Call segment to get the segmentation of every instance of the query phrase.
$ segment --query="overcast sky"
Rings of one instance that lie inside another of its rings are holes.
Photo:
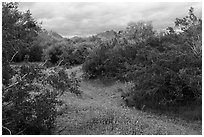
[[[197,3],[178,2],[170,3],[165,2],[141,3],[131,2],[124,3],[120,2],[120,3],[114,2],[116,3],[103,3],[83,2],[79,2],[73,3],[69,2],[63,3],[53,3],[55,2],[47,3],[43,3],[39,2],[35,3],[28,2],[26,3],[20,2],[19,5],[19,9],[24,11],[30,9],[33,16],[38,21],[43,23],[42,27],[48,30],[52,30],[64,36],[74,36],[76,35],[81,36],[85,36],[90,35],[109,30],[119,30],[124,29],[129,22],[136,22],[141,20],[146,21],[152,21],[154,29],[159,30],[165,29],[169,26],[174,26],[175,18],[180,18],[186,16],[190,7],[194,7],[195,13],[198,17],[201,17],[202,11],[202,4],[197,2]]]

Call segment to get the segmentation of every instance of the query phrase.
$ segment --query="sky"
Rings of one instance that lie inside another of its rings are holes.
[[[113,30],[117,31],[125,29],[129,22],[148,21],[152,21],[153,29],[160,31],[165,29],[170,26],[173,27],[175,19],[185,17],[188,13],[188,9],[193,6],[197,17],[202,17],[202,2],[154,2],[150,3],[126,2],[63,2],[52,2],[48,3],[44,2],[19,2],[19,10],[23,11],[30,10],[33,16],[38,22],[42,22],[42,27],[49,31],[51,30],[56,32],[65,37],[80,36],[88,36],[92,35],[109,30]]]

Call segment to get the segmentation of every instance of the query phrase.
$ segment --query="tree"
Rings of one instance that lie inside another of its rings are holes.
[[[33,19],[29,10],[27,12],[23,13],[18,10],[18,3],[14,3],[12,2],[8,3],[4,2],[2,4],[2,63],[3,65],[2,70],[3,80],[3,84],[8,84],[8,81],[12,74],[13,73],[9,73],[12,71],[9,65],[10,62],[17,56],[22,56],[22,53],[24,53],[29,50],[33,40],[34,40],[41,28],[37,22]]]
[[[175,25],[176,26],[178,26],[181,30],[185,31],[187,30],[192,26],[197,25],[201,23],[201,19],[199,19],[195,16],[194,12],[194,8],[192,6],[189,10],[189,12],[187,16],[182,18],[183,19],[176,18]]]
[[[174,25],[182,30],[182,33],[178,33],[170,27],[168,28],[169,32],[163,36],[158,37],[162,40],[155,41],[155,45],[159,45],[160,42],[164,49],[158,52],[152,45],[152,48],[146,48],[141,47],[138,52],[137,60],[141,56],[143,56],[146,52],[146,60],[138,60],[138,63],[133,66],[133,72],[130,72],[129,76],[133,76],[135,86],[134,90],[130,94],[131,98],[135,100],[136,106],[140,108],[143,105],[150,108],[159,108],[164,109],[173,106],[175,110],[178,106],[189,105],[200,101],[202,94],[202,53],[202,20],[197,18],[194,14],[193,9],[194,8],[190,8],[188,16],[181,19],[177,18]],[[140,50],[145,51],[140,53]]]
[[[5,58],[10,61],[12,61],[15,56],[21,51],[29,50],[30,47],[33,41],[38,34],[38,33],[41,29],[40,25],[35,20],[32,16],[29,10],[28,11],[24,13],[19,11],[18,8],[18,3],[14,2],[16,3],[11,2],[9,3],[3,2],[2,5],[2,42],[3,58]]]
[[[43,50],[41,46],[37,45],[33,45],[30,49],[29,56],[29,61],[32,62],[38,62],[42,61]]]
[[[181,19],[177,18],[176,17],[175,26],[180,28],[183,32],[180,36],[182,41],[185,41],[184,45],[185,47],[186,48],[196,56],[201,59],[202,57],[202,20],[195,16],[194,12],[194,8],[192,6],[189,10],[188,16],[187,16]]]
[[[138,42],[144,41],[149,38],[153,36],[155,32],[153,31],[153,27],[151,23],[152,22],[147,22],[139,21],[141,22],[133,23],[135,22],[130,22],[127,27],[125,32],[125,36],[126,36],[130,39],[134,39],[136,41],[140,41]]]

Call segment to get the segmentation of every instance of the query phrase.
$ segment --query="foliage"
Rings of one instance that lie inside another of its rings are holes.
[[[34,39],[38,34],[38,33],[41,29],[41,28],[37,22],[33,19],[31,14],[29,10],[27,12],[23,13],[18,10],[18,3],[7,3],[3,2],[2,5],[2,50],[4,54],[3,55],[7,60],[11,60],[12,61],[14,56],[20,56],[20,59],[22,59],[25,57],[22,57],[24,53],[25,52],[29,51],[29,49]],[[20,54],[20,51],[24,51],[22,52]]]
[[[83,68],[87,75],[95,77],[102,76],[119,78],[123,78],[124,73],[129,70],[128,69],[129,65],[134,63],[136,52],[137,54],[137,49],[145,45],[147,39],[151,38],[152,37],[154,33],[152,29],[151,24],[148,25],[144,22],[141,22],[137,23],[132,23],[127,27],[126,31],[121,32],[118,36],[118,38],[113,39],[110,41],[102,41],[98,42],[98,46],[95,46],[95,47],[90,53],[86,59],[85,63],[83,64]]]
[[[152,28],[151,22],[145,22],[139,21],[141,22],[133,23],[135,22],[130,22],[127,27],[124,35],[129,39],[132,39],[137,42],[141,42],[146,40],[154,35],[153,26]]]
[[[197,47],[201,47],[201,38],[200,40],[201,32],[197,29],[201,30],[201,23],[195,23],[197,24],[192,23],[190,26],[186,26],[183,33],[177,34],[174,33],[168,34],[160,38],[161,45],[166,46],[162,50],[158,51],[158,50],[154,48],[140,49],[146,52],[147,57],[145,61],[136,61],[141,64],[135,64],[132,68],[133,72],[128,72],[127,76],[130,78],[131,75],[136,87],[126,95],[128,100],[135,100],[134,105],[135,103],[136,107],[141,109],[144,105],[148,108],[165,109],[172,108],[176,109],[177,107],[191,104],[196,101],[200,100],[202,93],[202,69],[201,48],[194,48],[193,46]],[[172,42],[170,38],[176,39],[181,41],[184,43],[176,42],[177,41]],[[178,22],[178,18],[175,25],[183,24],[184,22]],[[192,11],[189,16],[192,16]],[[190,11],[193,9],[191,7]]]
[[[2,71],[3,81],[2,81],[5,85],[9,84],[9,80],[12,76],[12,70],[10,66],[10,62],[15,61],[20,61],[24,59],[25,54],[29,52],[29,49],[33,41],[41,29],[40,25],[33,19],[31,14],[30,11],[23,13],[18,10],[18,3],[14,3],[12,2],[8,3],[4,2],[2,4]]]
[[[83,70],[88,74],[86,75],[90,75],[90,77],[94,77],[98,76],[103,75],[103,63],[107,58],[106,53],[108,49],[105,45],[101,45],[93,49],[88,56],[86,61],[83,65]]]
[[[6,61],[2,61],[2,81],[3,85],[8,85],[9,83],[9,78],[10,80],[13,74],[13,71],[10,66],[8,60],[7,62],[5,58],[5,60]],[[4,58],[2,59],[4,60]]]
[[[195,16],[193,12],[193,8],[190,8],[189,15],[181,19],[176,19],[175,26],[181,29],[182,32],[178,33],[171,27],[168,28],[169,32],[162,35],[157,35],[150,24],[144,22],[134,23],[130,23],[125,31],[121,31],[118,35],[116,39],[112,40],[112,42],[100,42],[98,46],[91,51],[83,65],[83,69],[89,77],[111,77],[128,81],[134,81],[135,87],[123,97],[130,106],[135,106],[141,110],[143,107],[155,109],[166,109],[178,106],[185,106],[193,103],[196,101],[200,100],[202,93],[201,87],[202,79],[202,39],[202,21]]]
[[[63,51],[61,50],[61,46],[59,45],[56,45],[49,47],[46,51],[45,55],[48,60],[52,63],[55,64],[60,60],[60,56],[62,55]]]
[[[44,49],[34,42],[36,37],[41,29],[37,22],[32,18],[30,11],[23,13],[18,10],[18,3],[9,3],[2,3],[2,62],[2,77],[3,75],[2,84],[2,130],[3,134],[50,134],[53,127],[55,119],[57,115],[56,110],[56,105],[62,104],[58,97],[65,92],[72,92],[78,95],[82,94],[78,87],[79,80],[75,78],[74,74],[70,77],[68,77],[64,69],[54,69],[54,72],[50,73],[46,73],[46,69],[38,64],[26,63],[23,65],[11,65],[11,62],[17,60],[22,61],[25,55],[28,54],[30,55],[30,61],[37,61],[41,60],[42,49]]]
[[[69,66],[73,65],[77,65],[82,64],[85,60],[85,59],[88,54],[88,49],[91,47],[89,46],[94,44],[86,42],[80,43],[76,43],[76,44],[66,41],[59,41],[57,42],[52,44],[47,48],[45,49],[43,55],[44,53],[44,60],[48,60],[53,64]]]
[[[28,52],[29,57],[29,61],[32,62],[41,62],[42,61],[43,51],[42,47],[41,47],[38,45],[33,45],[30,49],[29,54]]]
[[[79,95],[82,93],[78,89],[78,81],[73,77],[68,77],[64,69],[57,69],[48,72],[41,67],[37,65],[30,64],[26,64],[21,66],[14,66],[15,70],[15,74],[10,80],[10,84],[7,86],[3,86],[3,97],[2,101],[3,119],[2,123],[3,125],[3,134],[7,134],[11,131],[11,134],[51,134],[51,129],[53,128],[55,119],[57,115],[56,106],[60,104],[59,96],[68,91]]]
[[[201,66],[201,62],[193,62],[192,58],[185,55],[181,56],[181,54],[175,53],[164,53],[156,56],[154,62],[150,65],[146,65],[142,68],[141,65],[139,70],[137,65],[135,68],[137,70],[132,72],[128,75],[131,75],[135,84],[135,87],[130,95],[136,101],[135,104],[139,109],[144,105],[149,108],[162,107],[164,108],[170,106],[186,105],[194,101],[200,97],[202,92],[201,87],[201,69],[197,68],[198,65]]]
[[[88,53],[86,52],[88,52],[88,48],[87,47],[89,43],[84,42],[82,43],[73,44],[70,46],[66,46],[62,47],[63,54],[62,54],[60,58],[61,58],[62,62],[61,65],[69,65],[67,66],[74,65],[78,65],[84,63],[86,57]]]

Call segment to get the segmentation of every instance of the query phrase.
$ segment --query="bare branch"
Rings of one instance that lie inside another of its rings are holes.
[[[2,126],[2,128],[6,129],[9,133],[11,136],[12,134],[11,130],[6,127]]]
[[[25,131],[28,127],[25,128],[21,131],[16,134],[18,135]]]
[[[44,60],[46,61],[41,65],[44,66],[48,61],[49,60]]]
[[[60,65],[64,60],[64,59],[60,61],[57,67],[61,66]]]
[[[25,74],[21,79],[22,80],[17,82],[9,86],[2,90],[4,90],[5,91],[14,86],[20,83],[21,82],[22,82],[23,78],[24,78],[29,74]]]
[[[17,51],[12,57],[10,61],[8,62],[12,62],[14,58],[18,53],[20,51]]]

